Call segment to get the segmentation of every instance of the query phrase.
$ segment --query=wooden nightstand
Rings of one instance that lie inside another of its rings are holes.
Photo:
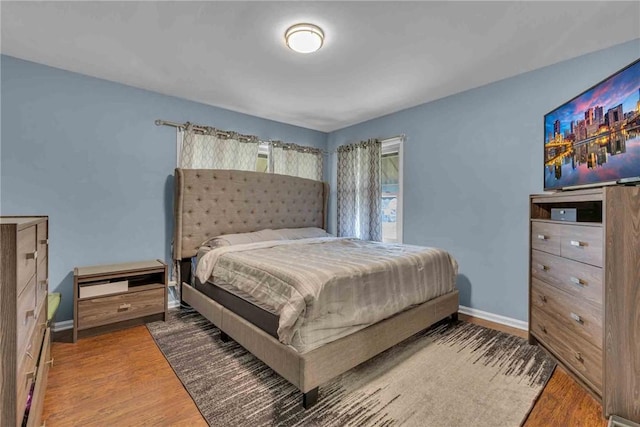
[[[74,268],[74,319],[73,342],[82,337],[146,323],[150,321],[166,320],[167,312],[167,301],[168,269],[166,264],[159,260],[118,264]]]

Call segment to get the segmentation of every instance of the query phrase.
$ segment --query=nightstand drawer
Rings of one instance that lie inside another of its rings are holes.
[[[554,286],[578,298],[589,302],[597,306],[602,306],[603,290],[603,274],[601,268],[581,263],[535,250],[532,250],[531,272],[532,276],[546,283]]]
[[[577,374],[585,380],[598,394],[602,394],[602,358],[603,352],[579,336],[574,334],[534,304],[531,308],[531,324],[530,329],[537,339],[542,343]]]
[[[560,250],[561,256],[574,260],[600,267],[602,267],[603,256],[602,237],[603,231],[601,227],[569,225],[563,228],[563,235],[560,244]]]
[[[93,299],[78,301],[78,328],[80,330],[150,315],[164,312],[164,295],[165,289],[154,289],[106,297],[102,297]]]
[[[531,247],[534,249],[558,255],[560,255],[560,245],[562,230],[562,225],[557,224],[531,221]]]
[[[36,225],[18,231],[17,236],[17,284],[16,282],[18,296],[22,291],[35,273],[37,259],[36,240]]]
[[[577,334],[599,349],[602,349],[602,307],[592,305],[574,297],[552,286],[546,284],[532,277],[531,293],[531,304],[541,309],[560,323],[562,327],[567,329],[572,333]]]

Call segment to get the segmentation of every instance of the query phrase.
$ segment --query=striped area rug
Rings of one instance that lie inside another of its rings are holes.
[[[518,426],[523,422],[556,365],[542,350],[518,337],[464,322],[436,326],[418,334],[320,387],[319,402],[309,410],[302,409],[300,392],[259,360],[234,342],[224,343],[219,340],[219,330],[194,310],[181,309],[171,312],[169,321],[150,323],[148,327],[157,344],[195,402],[201,413],[211,426],[392,426]]]

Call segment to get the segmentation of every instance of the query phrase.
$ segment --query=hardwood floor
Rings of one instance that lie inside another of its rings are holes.
[[[80,340],[75,344],[54,341],[52,353],[55,360],[50,372],[43,417],[47,426],[101,426],[108,425],[127,426],[160,425],[207,426],[195,405],[154,342],[145,326],[132,328]],[[606,426],[606,421],[602,417],[601,406],[581,388],[561,369],[557,369],[530,414],[524,427],[571,427],[597,427]],[[468,316],[460,315],[463,320],[526,337],[526,332]]]
[[[597,426],[607,427],[607,422],[602,416],[602,407],[561,368],[557,368],[530,414],[524,427],[550,426],[569,427]]]
[[[55,361],[49,373],[43,416],[47,426],[125,426],[162,425],[203,426],[207,425],[185,389],[160,351],[144,325],[80,340],[76,344],[53,342],[52,352]]]

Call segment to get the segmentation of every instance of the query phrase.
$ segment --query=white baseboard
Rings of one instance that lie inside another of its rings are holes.
[[[500,315],[495,314],[461,305],[459,308],[459,312],[463,314],[486,320],[518,329],[523,330],[528,330],[528,322],[515,319]]]
[[[73,319],[69,320],[57,322],[54,322],[52,328],[53,332],[57,332],[72,329],[73,327]]]

